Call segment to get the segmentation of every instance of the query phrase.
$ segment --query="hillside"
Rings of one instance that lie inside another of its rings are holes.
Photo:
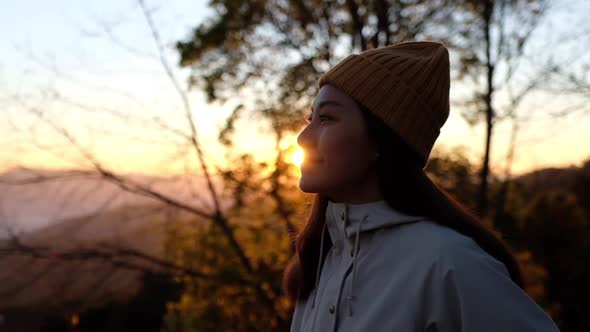
[[[87,306],[92,306],[107,300],[128,298],[138,291],[140,272],[113,266],[109,261],[96,259],[76,260],[67,260],[40,258],[21,255],[7,255],[0,258],[0,310],[37,307],[55,307],[65,309],[75,308],[79,310]],[[134,249],[158,257],[163,257],[162,239],[165,233],[166,222],[171,222],[169,209],[159,206],[139,206],[126,208],[83,218],[73,218],[21,236],[20,240],[24,245],[45,247],[44,253],[54,250],[58,252],[84,248],[102,248],[111,245]]]
[[[524,174],[514,179],[515,182],[520,185],[527,197],[531,197],[536,193],[551,190],[557,190],[570,188],[578,181],[580,176],[590,177],[590,160],[580,167],[556,168],[549,168],[537,170]]]
[[[93,215],[99,211],[112,210],[125,206],[136,206],[156,203],[153,199],[125,191],[114,184],[100,178],[92,177],[68,176],[66,171],[20,170],[11,170],[0,175],[0,238],[5,237],[5,228],[9,227],[19,232],[29,232],[68,219]],[[176,200],[198,206],[209,206],[208,197],[199,197],[194,193],[202,193],[206,187],[203,179],[199,176],[161,177],[131,174],[124,177],[129,180],[147,186]],[[14,185],[6,183],[32,178],[39,175],[47,177],[60,178],[48,182]],[[217,189],[221,187],[220,183],[216,185]]]

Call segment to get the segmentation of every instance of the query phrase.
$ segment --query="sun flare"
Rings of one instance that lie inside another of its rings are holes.
[[[302,149],[299,149],[295,151],[291,157],[291,162],[298,167],[300,167],[304,159],[304,153]]]

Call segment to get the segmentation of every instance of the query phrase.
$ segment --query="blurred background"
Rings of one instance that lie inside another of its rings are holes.
[[[280,290],[282,272],[294,250],[289,236],[305,223],[313,196],[298,190],[299,166],[305,155],[295,143],[317,90],[318,76],[348,54],[407,40],[442,40],[451,54],[451,112],[425,170],[433,180],[477,214],[484,223],[508,243],[524,268],[528,294],[551,315],[562,331],[590,331],[590,126],[590,2],[582,0],[403,0],[297,0],[213,1],[164,0],[42,1],[23,0],[4,3],[0,15],[0,205],[0,331],[288,331],[293,307]]]

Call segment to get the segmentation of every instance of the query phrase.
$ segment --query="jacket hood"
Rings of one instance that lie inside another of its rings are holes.
[[[391,207],[384,199],[359,204],[339,203],[329,200],[326,210],[325,221],[322,232],[319,253],[318,266],[316,276],[316,290],[319,282],[322,264],[322,257],[324,242],[326,228],[333,243],[333,249],[336,251],[352,247],[351,255],[353,256],[351,268],[352,271],[350,292],[347,298],[349,306],[349,315],[353,316],[352,305],[354,286],[354,280],[355,272],[357,267],[356,260],[360,247],[359,239],[360,233],[378,229],[384,227],[414,222],[425,219],[424,217],[405,214]],[[314,292],[312,307],[315,307],[315,300],[317,292]]]

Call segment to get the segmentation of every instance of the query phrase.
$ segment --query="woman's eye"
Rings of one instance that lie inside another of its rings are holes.
[[[327,120],[328,118],[327,116],[323,115],[318,115],[318,116],[320,120],[321,123],[322,121],[323,120]],[[310,115],[305,118],[306,123],[311,123],[312,119],[311,115]]]

